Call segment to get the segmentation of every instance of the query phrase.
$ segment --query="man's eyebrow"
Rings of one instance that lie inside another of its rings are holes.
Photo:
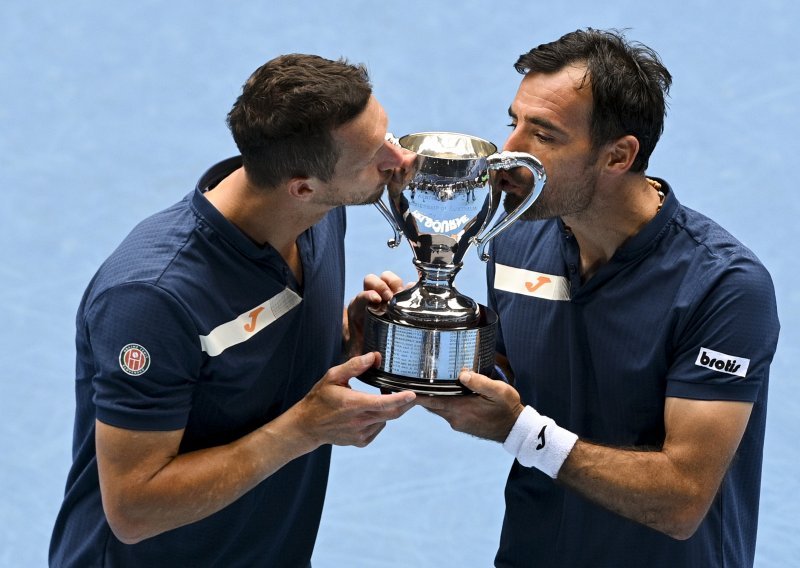
[[[555,133],[562,134],[566,134],[563,130],[550,121],[546,119],[538,117],[525,117],[525,122],[545,128]],[[515,112],[514,112],[510,106],[508,109],[508,114],[513,120],[518,118]]]

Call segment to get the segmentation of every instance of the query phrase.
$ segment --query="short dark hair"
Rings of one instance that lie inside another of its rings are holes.
[[[523,75],[531,72],[554,73],[573,63],[586,63],[587,71],[584,81],[588,80],[591,85],[593,104],[590,127],[592,143],[594,148],[628,134],[635,136],[641,146],[630,171],[639,173],[645,171],[652,153],[663,131],[668,95],[672,77],[654,50],[638,42],[629,42],[620,31],[587,29],[570,32],[554,42],[541,45],[520,56],[514,68]]]
[[[373,92],[365,66],[349,64],[345,58],[334,61],[313,55],[289,54],[280,56],[266,63],[254,72],[243,86],[241,95],[237,99],[227,117],[227,123],[242,157],[243,165],[250,182],[259,187],[270,187],[292,177],[315,177],[329,182],[341,152],[333,139],[331,131],[353,119],[365,109]]]

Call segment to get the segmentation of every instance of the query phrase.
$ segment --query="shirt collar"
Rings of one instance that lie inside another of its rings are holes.
[[[665,233],[680,205],[670,186],[665,180],[651,176],[650,177],[661,184],[661,190],[665,195],[664,201],[660,210],[640,231],[621,246],[616,252],[614,257],[619,260],[629,260],[646,253],[656,246]]]
[[[240,155],[222,161],[209,168],[198,180],[192,200],[192,206],[197,214],[202,218],[218,233],[244,255],[253,259],[269,259],[279,255],[275,249],[268,244],[262,246],[256,243],[226,218],[209,202],[204,193],[215,186],[234,171],[243,165]]]

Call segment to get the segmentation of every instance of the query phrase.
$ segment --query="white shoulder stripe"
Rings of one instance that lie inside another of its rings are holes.
[[[560,301],[566,301],[570,300],[569,281],[566,277],[531,271],[504,265],[497,263],[495,267],[494,289],[535,297],[542,299]]]
[[[301,297],[287,287],[282,291],[268,300],[228,322],[219,325],[208,334],[199,336],[202,349],[212,357],[220,354],[227,348],[246,341],[287,313],[302,301]]]

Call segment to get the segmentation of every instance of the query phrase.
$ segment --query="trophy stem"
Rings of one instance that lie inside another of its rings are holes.
[[[461,267],[461,263],[447,265],[426,263],[414,260],[420,274],[420,279],[413,288],[397,293],[387,306],[387,316],[393,320],[408,325],[453,329],[473,326],[480,320],[480,307],[475,301],[459,292],[453,285],[454,277]]]
[[[436,264],[419,261],[414,258],[414,263],[420,275],[419,283],[424,286],[438,287],[452,289],[455,276],[459,272],[463,265],[462,263],[450,264]]]

